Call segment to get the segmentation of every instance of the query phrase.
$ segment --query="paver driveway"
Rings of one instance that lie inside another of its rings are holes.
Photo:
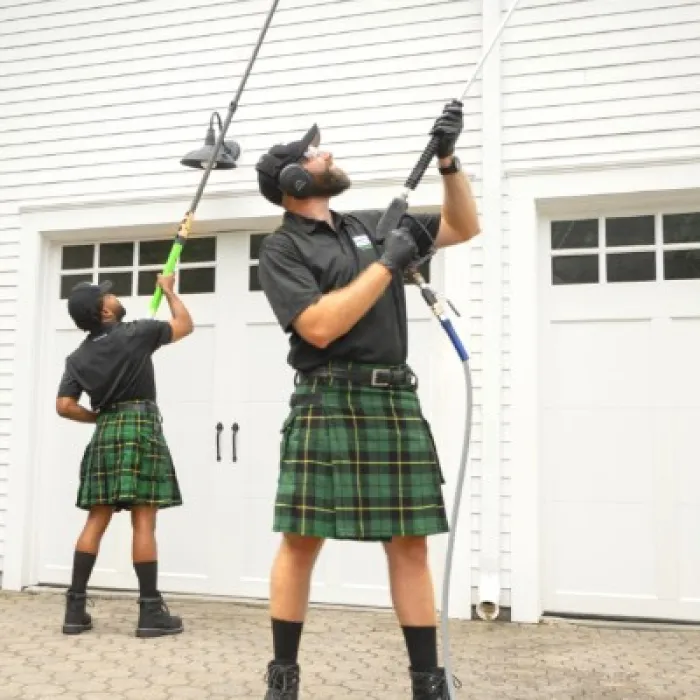
[[[170,638],[143,641],[133,636],[136,614],[135,600],[123,597],[96,597],[90,611],[95,620],[95,630],[75,638],[59,634],[64,598],[55,592],[36,594],[0,593],[0,699],[7,700],[173,700],[178,699],[211,700],[264,698],[263,676],[271,645],[266,608],[235,603],[169,599],[172,611],[185,617],[185,634]],[[625,629],[548,622],[537,626],[502,623],[454,622],[451,629],[455,670],[462,683],[457,700],[536,699],[566,700],[572,698],[642,700],[679,698],[700,700],[700,630],[683,628]],[[313,608],[302,640],[302,700],[406,700],[410,698],[403,638],[391,613]]]

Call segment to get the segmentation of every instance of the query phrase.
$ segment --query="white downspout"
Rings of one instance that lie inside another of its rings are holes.
[[[483,620],[496,620],[500,612],[501,596],[500,542],[501,538],[501,414],[503,302],[502,267],[502,182],[501,149],[502,132],[501,117],[501,53],[499,40],[483,68],[482,91],[482,162],[483,184],[482,219],[484,264],[483,273],[484,333],[481,482],[481,539],[476,613]],[[482,0],[482,36],[493,36],[503,19],[500,0]]]

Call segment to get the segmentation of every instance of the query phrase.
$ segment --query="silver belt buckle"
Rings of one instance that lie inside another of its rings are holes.
[[[390,386],[390,382],[386,380],[382,381],[377,378],[379,372],[387,372],[389,371],[384,369],[378,368],[373,368],[371,375],[371,386],[376,387],[383,387],[385,388]]]

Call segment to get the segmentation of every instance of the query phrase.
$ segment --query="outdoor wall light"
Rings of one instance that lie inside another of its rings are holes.
[[[215,149],[216,140],[213,125],[214,118],[216,118],[220,133],[222,129],[222,122],[218,112],[214,112],[210,119],[209,127],[206,134],[204,146],[190,152],[180,161],[183,166],[199,169],[206,169]],[[237,167],[236,161],[240,155],[241,150],[239,144],[234,141],[224,141],[212,169],[232,169]]]

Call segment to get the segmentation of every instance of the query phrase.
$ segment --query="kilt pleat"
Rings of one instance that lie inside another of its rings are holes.
[[[273,530],[323,538],[380,541],[386,541],[395,536],[419,536],[443,533],[449,530],[442,492],[444,480],[430,425],[423,415],[416,390],[359,386],[346,381],[314,379],[297,385],[292,396],[290,411],[282,427],[279,477],[274,512]]]
[[[148,413],[131,410],[123,410],[99,415],[92,437],[84,452],[80,468],[80,478],[76,503],[77,507],[86,510],[97,505],[111,505],[120,510],[140,505],[164,508],[182,505],[182,497],[171,454],[164,436],[159,413]]]

